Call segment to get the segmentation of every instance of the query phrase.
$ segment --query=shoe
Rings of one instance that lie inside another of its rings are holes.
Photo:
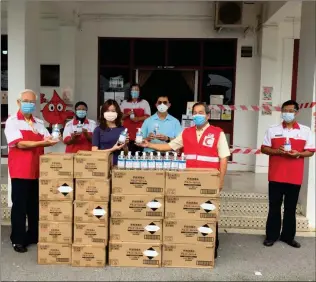
[[[26,244],[26,246],[35,245],[39,242],[35,241],[27,241]]]
[[[297,241],[293,239],[294,240],[287,240],[281,239],[279,240],[287,244],[292,247],[296,248],[300,248],[301,246],[301,244],[297,242]]]
[[[216,248],[214,258],[216,259],[218,255],[217,250]]]
[[[12,244],[14,250],[19,253],[24,253],[28,251],[26,247],[20,244]]]
[[[263,243],[264,246],[269,247],[273,246],[275,242],[276,241],[272,240],[265,239]]]

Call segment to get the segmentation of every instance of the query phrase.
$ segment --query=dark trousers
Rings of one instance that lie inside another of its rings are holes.
[[[219,245],[218,230],[218,221],[216,224],[216,239],[215,248],[216,252],[217,252]]]
[[[291,184],[287,183],[273,182],[269,182],[269,212],[266,227],[266,239],[269,240],[275,241],[280,238],[281,224],[281,208],[284,197],[284,208],[283,225],[281,235],[282,240],[290,241],[294,239],[296,232],[296,208],[300,190],[300,185]]]
[[[39,209],[39,185],[38,180],[23,179],[11,178],[12,191],[11,196],[13,205],[11,211],[11,226],[12,230],[11,235],[11,240],[13,244],[18,244],[25,245],[38,242],[38,231]],[[26,232],[26,216],[28,220],[28,229]]]
[[[130,140],[128,146],[129,151],[133,152],[132,153],[133,156],[137,151],[142,152],[143,150],[143,148],[138,146],[135,144],[135,140]]]

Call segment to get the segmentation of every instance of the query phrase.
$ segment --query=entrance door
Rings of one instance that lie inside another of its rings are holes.
[[[158,97],[163,95],[168,96],[172,106],[168,112],[180,121],[182,120],[182,115],[186,113],[187,102],[192,101],[197,101],[197,76],[198,78],[197,71],[191,70],[159,70],[136,70],[136,82],[140,84],[141,88],[141,94],[142,98],[147,100],[150,104],[152,113],[156,113],[156,109],[155,105]]]

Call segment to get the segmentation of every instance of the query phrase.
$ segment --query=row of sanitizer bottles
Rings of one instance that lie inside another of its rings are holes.
[[[147,153],[143,151],[141,157],[139,153],[140,152],[136,152],[134,158],[129,151],[128,154],[125,158],[124,152],[122,151],[118,158],[118,169],[137,170],[141,169],[142,170],[182,170],[186,169],[186,162],[183,152],[179,159],[175,152],[172,157],[167,151],[165,155],[166,156],[162,157],[160,152],[157,153],[157,156],[154,157],[153,152]]]

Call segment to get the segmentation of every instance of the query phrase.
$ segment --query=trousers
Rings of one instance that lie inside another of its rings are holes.
[[[266,239],[269,240],[275,241],[280,238],[281,224],[281,208],[284,197],[284,208],[283,223],[281,235],[281,239],[286,241],[290,241],[294,239],[296,232],[296,208],[298,200],[300,189],[302,186],[288,183],[273,182],[269,182],[269,210],[266,227]]]
[[[11,181],[12,190],[11,197],[13,205],[11,211],[11,240],[12,244],[19,244],[24,245],[36,243],[38,242],[38,231],[39,209],[39,184],[38,179],[35,180],[31,179],[24,179],[13,178]],[[26,230],[26,217],[28,221],[28,230]]]

